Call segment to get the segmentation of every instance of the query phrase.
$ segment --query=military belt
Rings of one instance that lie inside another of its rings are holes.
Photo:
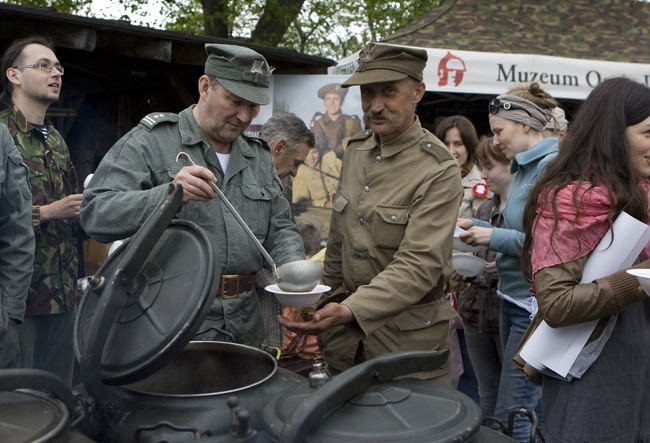
[[[435,287],[414,305],[420,305],[433,302],[438,300],[444,297],[445,295],[442,285]]]
[[[247,275],[222,275],[219,297],[223,299],[229,299],[238,298],[239,294],[251,290],[255,288],[256,274],[249,274]]]

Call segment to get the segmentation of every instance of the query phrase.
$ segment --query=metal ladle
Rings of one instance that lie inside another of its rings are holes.
[[[215,183],[209,182],[221,201],[222,201],[256,246],[270,265],[278,286],[282,291],[289,292],[310,292],[319,284],[322,273],[322,266],[318,263],[311,260],[300,260],[287,263],[277,268],[275,262],[236,210]],[[190,165],[195,166],[196,164],[186,152],[182,151],[176,156],[176,163],[180,159],[184,160]]]

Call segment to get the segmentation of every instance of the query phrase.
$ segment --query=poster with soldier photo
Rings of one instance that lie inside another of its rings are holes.
[[[351,135],[361,131],[363,127],[360,93],[358,87],[341,88],[341,83],[350,76],[312,75],[306,76],[296,75],[274,75],[273,111],[281,110],[291,112],[301,118],[314,134],[316,142],[315,148],[310,151],[304,164],[299,167],[296,177],[290,178],[286,185],[291,187],[291,198],[292,212],[298,225],[311,224],[316,227],[321,234],[321,239],[325,240],[328,232],[332,205],[332,199],[338,185],[342,157],[347,142]]]

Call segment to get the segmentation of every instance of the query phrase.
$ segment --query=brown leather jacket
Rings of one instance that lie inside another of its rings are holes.
[[[561,327],[600,319],[587,344],[599,337],[609,316],[649,296],[641,288],[636,278],[623,270],[604,278],[598,279],[588,284],[579,284],[587,257],[560,265],[544,268],[536,273],[534,278],[536,295],[539,309],[519,345],[519,350],[544,319],[550,327]],[[513,360],[516,366],[525,372],[526,376],[534,382],[540,384],[542,379],[541,374],[525,362],[518,352]],[[650,268],[650,259],[632,267],[635,268]]]

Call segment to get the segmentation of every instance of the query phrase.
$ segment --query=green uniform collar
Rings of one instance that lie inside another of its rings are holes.
[[[205,136],[203,131],[198,124],[193,114],[194,104],[179,113],[179,122],[182,145],[185,146],[191,146],[198,145],[205,142],[208,147],[211,146]],[[257,156],[257,154],[253,148],[249,145],[241,135],[231,144],[231,155],[238,149],[244,157],[253,158]]]

